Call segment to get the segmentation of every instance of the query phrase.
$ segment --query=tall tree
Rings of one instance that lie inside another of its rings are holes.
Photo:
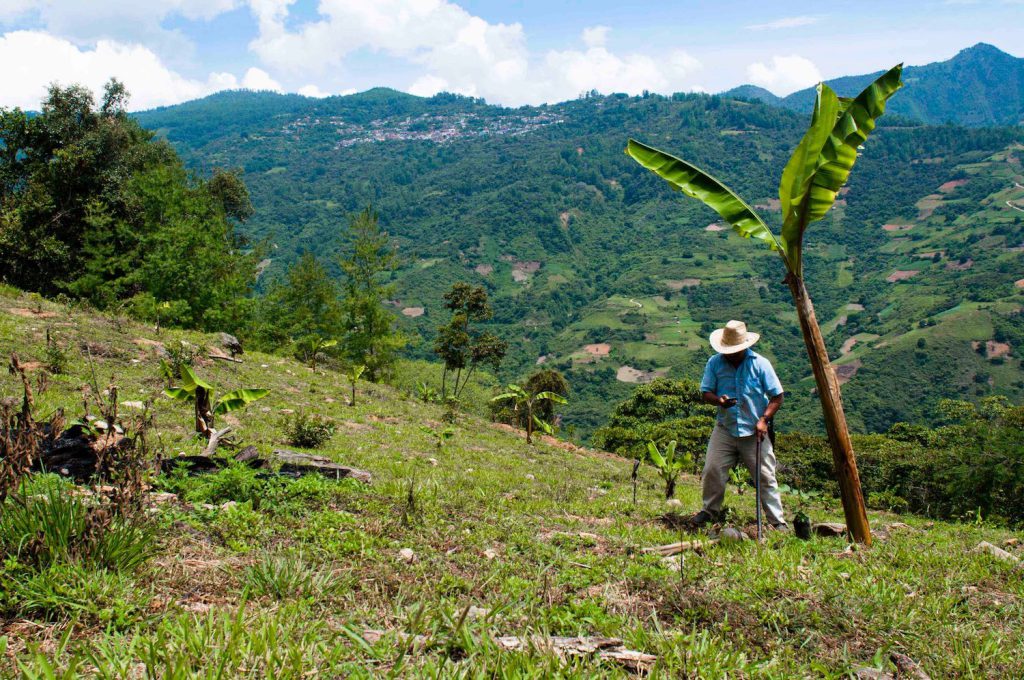
[[[442,378],[442,396],[448,398],[448,379],[451,374],[454,382],[451,395],[457,400],[473,373],[480,365],[489,365],[496,371],[507,352],[507,343],[488,331],[482,331],[470,324],[483,322],[493,317],[493,310],[490,305],[487,294],[483,287],[475,287],[463,282],[458,282],[444,295],[445,307],[452,311],[452,316],[448,323],[438,329],[434,350],[444,363]]]
[[[393,285],[384,281],[398,267],[398,259],[387,233],[381,230],[377,213],[368,207],[351,219],[348,228],[348,252],[340,258],[340,265],[345,275],[343,286],[344,296],[342,304],[346,329],[343,350],[350,362],[366,366],[367,379],[377,382],[393,367],[397,352],[407,341],[395,328],[395,316],[384,307],[384,301],[393,294]]]
[[[0,111],[0,274],[13,285],[47,294],[68,293],[86,298],[101,308],[128,301],[134,311],[151,310],[158,304],[174,311],[165,321],[232,331],[246,322],[250,301],[246,298],[255,274],[255,255],[244,253],[234,227],[252,212],[246,187],[236,173],[218,172],[209,182],[187,172],[170,145],[158,141],[126,114],[128,93],[122,84],[112,79],[106,86],[99,107],[87,88],[51,86],[38,116],[29,116],[18,109]]]
[[[313,336],[328,339],[340,338],[344,328],[344,311],[341,303],[339,287],[313,253],[307,251],[289,269],[284,281],[274,286],[268,293],[264,301],[260,322],[260,340],[271,348],[279,348],[293,341],[302,341]]]
[[[685,161],[630,139],[626,152],[643,166],[665,179],[674,189],[703,202],[721,215],[742,237],[759,239],[780,254],[787,272],[785,280],[793,298],[816,383],[831,446],[848,528],[856,541],[870,544],[871,536],[854,453],[842,404],[839,382],[829,360],[828,354],[803,277],[803,237],[808,226],[826,215],[849,176],[861,148],[885,109],[887,100],[902,86],[902,65],[898,65],[878,78],[854,99],[840,99],[825,83],[819,84],[810,126],[783,171],[779,191],[783,220],[781,236],[777,238],[761,217],[730,189],[710,175]]]

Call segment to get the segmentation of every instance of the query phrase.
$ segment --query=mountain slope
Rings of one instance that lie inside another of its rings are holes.
[[[775,180],[802,131],[806,116],[759,103],[701,95],[592,97],[552,106],[506,109],[451,95],[422,99],[383,90],[321,100],[243,92],[195,104],[209,110],[171,108],[140,115],[143,124],[163,131],[195,168],[243,167],[257,212],[246,228],[251,237],[272,243],[267,278],[279,277],[300,252],[313,249],[335,272],[340,228],[347,215],[372,202],[399,247],[404,264],[397,278],[397,308],[407,329],[425,339],[412,351],[428,355],[436,327],[446,320],[440,297],[454,281],[484,284],[495,300],[494,329],[513,346],[501,377],[512,381],[542,364],[566,371],[575,392],[566,421],[583,434],[602,423],[613,402],[656,374],[697,377],[708,352],[706,334],[729,318],[744,318],[763,332],[762,349],[776,361],[791,396],[780,422],[785,428],[815,429],[820,416],[778,258],[720,229],[714,214],[693,201],[683,201],[621,153],[630,135],[685,156],[727,182],[778,223]],[[1019,358],[1022,345],[1020,266],[1024,229],[1015,201],[1024,201],[1020,129],[929,128],[903,124],[881,128],[870,141],[837,208],[808,236],[808,283],[835,358],[844,365],[850,420],[856,430],[881,431],[897,420],[931,420],[940,397],[1024,394]],[[920,398],[895,401],[886,397],[904,381],[923,386]],[[232,115],[239,108],[268,111],[264,116]]]
[[[652,676],[757,677],[767,668],[782,678],[851,673],[863,667],[887,668],[898,630],[898,648],[935,677],[1020,677],[1024,671],[1023,584],[1013,565],[975,548],[983,540],[1022,556],[1018,534],[984,523],[959,524],[871,511],[876,546],[850,551],[842,538],[798,539],[770,531],[767,543],[710,544],[679,559],[664,559],[640,549],[680,541],[680,532],[663,525],[664,486],[648,464],[641,467],[634,501],[630,460],[546,439],[527,447],[521,434],[473,416],[460,416],[442,448],[435,442],[443,411],[388,387],[359,382],[355,406],[345,403],[350,388],[340,372],[313,372],[293,359],[246,351],[241,364],[197,359],[196,371],[219,388],[254,386],[272,389],[268,398],[217,420],[233,427],[232,438],[263,453],[288,445],[282,422],[290,409],[321,415],[335,424],[339,433],[315,454],[371,472],[372,484],[310,477],[292,481],[239,464],[213,475],[163,474],[142,501],[158,537],[141,568],[116,572],[72,563],[40,572],[26,555],[7,554],[0,584],[7,621],[0,667],[5,676],[74,676],[80,668],[102,677],[205,677],[215,668],[220,677],[504,676],[585,678],[627,676],[619,662],[590,653],[566,661],[539,645],[504,650],[497,642],[508,635],[619,637],[628,648],[658,657]],[[167,456],[199,453],[189,406],[164,397],[157,342],[173,350],[183,339],[197,348],[219,343],[217,335],[161,330],[0,288],[0,346],[28,362],[48,360],[47,336],[69,356],[62,373],[50,376],[37,364],[30,374],[39,415],[63,408],[69,420],[82,416],[83,383],[117,384],[123,422],[150,400],[157,425],[149,441]],[[754,493],[729,490],[728,503],[737,524],[752,522]],[[684,474],[676,491],[686,510],[699,506],[699,480]],[[835,501],[818,498],[805,507],[817,522],[842,516]],[[21,405],[18,376],[1,371],[0,394]],[[95,496],[81,488],[60,487],[62,498]],[[784,497],[790,516],[797,501]],[[61,644],[39,644],[57,635]]]
[[[931,124],[951,123],[973,127],[1024,124],[1024,58],[1014,57],[989,44],[980,43],[960,52],[950,60],[919,66],[909,66],[904,69],[905,87],[891,101],[886,112]],[[854,96],[883,72],[834,79],[826,82],[841,96]],[[813,87],[783,97],[777,104],[795,111],[809,111],[816,93]],[[769,99],[762,99],[769,103],[776,103]]]

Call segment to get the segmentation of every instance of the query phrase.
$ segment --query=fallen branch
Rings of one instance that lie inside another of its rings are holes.
[[[568,637],[532,635],[499,637],[494,640],[498,647],[506,651],[523,651],[534,650],[556,654],[560,657],[596,656],[604,661],[610,661],[620,664],[628,670],[636,673],[649,671],[657,660],[657,656],[625,648],[621,639],[600,637]],[[429,636],[408,634],[403,632],[368,629],[362,632],[363,639],[370,644],[375,644],[388,635],[392,635],[399,645],[406,646],[410,652],[420,652],[428,649],[433,641]]]
[[[216,452],[220,439],[227,434],[233,429],[229,426],[219,430],[210,430],[210,437],[207,445],[203,452],[202,456],[209,457],[213,456]]]
[[[643,548],[642,553],[653,554],[665,557],[672,556],[685,551],[700,551],[718,542],[719,538],[705,541],[698,540],[679,542],[665,545]]]
[[[244,363],[243,360],[232,357],[226,355],[210,353],[208,356],[211,359],[232,362],[240,364]]]

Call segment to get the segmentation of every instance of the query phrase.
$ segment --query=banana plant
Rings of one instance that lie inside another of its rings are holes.
[[[687,466],[692,464],[692,456],[686,454],[677,456],[677,440],[671,440],[667,445],[664,453],[661,452],[655,442],[649,441],[647,445],[649,459],[658,471],[666,485],[665,494],[666,500],[673,498],[679,473]]]
[[[299,358],[304,358],[310,362],[310,367],[315,373],[317,366],[317,357],[319,353],[326,349],[336,346],[339,341],[332,339],[327,339],[315,334],[306,336],[295,342],[296,348],[299,354]]]
[[[356,402],[356,385],[358,380],[365,371],[367,366],[363,365],[358,365],[352,364],[347,371],[347,376],[350,382],[351,388],[351,393],[350,406],[355,406]]]
[[[841,98],[825,83],[818,84],[810,125],[783,171],[779,191],[783,223],[780,236],[776,236],[757,213],[734,192],[709,174],[686,161],[631,139],[625,152],[637,162],[666,180],[674,190],[701,201],[713,209],[743,237],[759,240],[781,256],[787,272],[785,279],[793,298],[816,383],[831,446],[847,524],[854,540],[870,545],[871,537],[855,457],[842,405],[839,382],[829,360],[827,350],[802,275],[803,240],[807,227],[827,214],[848,178],[863,145],[885,108],[887,100],[902,86],[902,63],[887,71],[853,99]]]
[[[165,389],[165,394],[176,400],[195,403],[195,422],[196,432],[212,438],[214,431],[214,417],[244,408],[251,403],[269,395],[270,389],[241,389],[229,392],[214,401],[214,387],[197,377],[191,367],[182,364],[180,368],[182,383],[180,387],[172,387]]]
[[[514,401],[514,411],[518,414],[524,411],[526,423],[526,442],[531,445],[535,426],[548,435],[553,434],[553,429],[551,425],[540,418],[534,413],[536,406],[542,401],[549,401],[559,404],[564,404],[568,402],[563,396],[551,391],[544,391],[532,394],[516,384],[509,384],[505,392],[492,398],[491,402],[506,401]]]

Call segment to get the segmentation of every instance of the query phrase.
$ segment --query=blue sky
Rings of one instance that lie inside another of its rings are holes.
[[[312,96],[349,93],[380,85],[425,95],[444,90],[480,96],[494,103],[517,105],[566,100],[584,91],[720,91],[749,81],[783,95],[824,78],[875,71],[896,63],[919,64],[946,59],[976,42],[988,42],[1016,56],[1024,56],[1024,0],[918,0],[858,3],[855,10],[843,3],[747,1],[491,0],[0,0],[0,106],[35,107],[49,82],[80,82],[97,90],[110,75],[123,79],[133,94],[133,108],[140,109],[194,99],[218,90],[243,87],[303,93]]]

